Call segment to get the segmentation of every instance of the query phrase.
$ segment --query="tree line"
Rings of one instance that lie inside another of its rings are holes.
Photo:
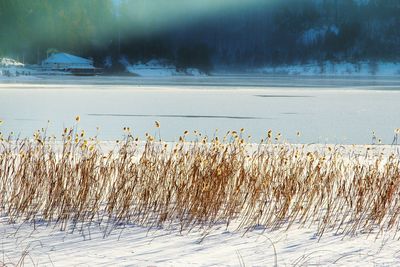
[[[235,9],[227,7],[214,14],[192,18],[184,17],[171,23],[180,13],[173,13],[182,1],[175,0],[171,1],[120,0],[117,5],[115,0],[0,0],[0,55],[12,56],[29,63],[36,63],[54,51],[64,51],[95,59],[96,64],[101,65],[105,57],[111,57],[116,62],[122,55],[133,61],[144,61],[154,58],[162,58],[173,61],[180,68],[197,67],[207,70],[219,66],[237,67],[260,66],[266,64],[285,64],[315,60],[351,61],[370,60],[399,60],[400,50],[400,1],[396,0],[282,0],[273,2],[265,0],[250,8]]]

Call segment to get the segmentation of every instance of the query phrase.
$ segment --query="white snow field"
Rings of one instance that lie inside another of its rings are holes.
[[[16,263],[21,260],[27,266],[183,266],[365,266],[398,266],[400,262],[400,243],[393,233],[383,233],[377,237],[376,233],[347,237],[328,232],[320,239],[315,236],[315,229],[311,227],[299,228],[295,226],[289,230],[266,231],[261,229],[257,229],[247,232],[243,230],[237,231],[234,227],[216,226],[206,233],[200,230],[189,232],[180,232],[176,230],[149,229],[133,225],[114,230],[110,235],[104,236],[104,229],[97,226],[85,227],[81,230],[61,232],[59,228],[45,225],[19,225],[0,224],[0,234],[1,250],[0,262],[9,263]]]

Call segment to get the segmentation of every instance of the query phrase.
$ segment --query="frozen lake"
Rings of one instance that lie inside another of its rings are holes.
[[[173,141],[186,130],[197,130],[211,137],[217,128],[220,136],[228,130],[245,128],[255,142],[266,136],[268,129],[281,133],[288,141],[306,143],[371,143],[372,131],[387,144],[392,142],[395,128],[400,128],[400,78],[369,78],[305,77],[231,76],[150,78],[122,77],[91,77],[87,78],[71,77],[60,79],[52,77],[45,77],[28,80],[3,80],[0,84],[0,119],[5,122],[0,126],[0,131],[7,134],[11,131],[23,137],[29,137],[37,129],[48,126],[48,133],[60,135],[63,127],[72,126],[76,115],[81,115],[80,128],[84,129],[90,134],[96,133],[96,127],[100,128],[99,138],[109,141],[123,136],[123,127],[131,127],[135,135],[144,136],[145,132],[153,134],[158,133],[154,127],[154,120],[161,122],[161,137],[169,141]],[[302,132],[300,138],[295,135],[298,131]]]

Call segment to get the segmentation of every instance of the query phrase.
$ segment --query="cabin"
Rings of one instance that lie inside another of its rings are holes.
[[[95,75],[97,68],[95,68],[93,64],[93,60],[80,57],[66,53],[55,53],[42,62],[41,66],[43,70],[50,71],[62,71],[69,72],[76,75]]]

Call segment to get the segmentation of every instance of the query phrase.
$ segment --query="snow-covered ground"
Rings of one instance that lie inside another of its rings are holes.
[[[34,71],[25,67],[25,64],[22,63],[10,58],[0,58],[0,81],[4,80],[8,80],[17,77],[19,77],[19,79],[24,80],[24,76],[30,76]]]
[[[0,66],[3,67],[23,67],[24,65],[24,64],[13,59],[9,58],[0,58]]]
[[[241,229],[238,220],[232,222],[228,227],[224,224],[217,224],[210,228],[196,228],[180,232],[178,223],[159,228],[151,229],[137,225],[119,225],[111,231],[106,223],[101,224],[93,223],[91,225],[78,223],[75,227],[71,224],[66,231],[61,231],[60,226],[39,221],[35,223],[8,223],[3,217],[0,221],[0,264],[10,265],[22,263],[26,266],[361,266],[399,266],[400,258],[399,248],[400,242],[395,231],[359,233],[353,236],[347,236],[330,231],[325,232],[322,238],[316,235],[317,225],[306,225],[294,224],[287,230],[283,227],[277,230],[258,227],[251,229]],[[371,160],[382,154],[399,153],[397,146],[368,146]],[[342,146],[343,153],[366,152],[365,146]],[[324,150],[327,146],[319,145],[309,145],[306,150]],[[100,142],[105,151],[113,148],[113,142]]]
[[[245,128],[245,133],[252,134],[255,142],[266,134],[267,129],[279,131],[292,142],[349,143],[371,143],[373,131],[385,143],[392,143],[395,128],[400,128],[399,106],[400,98],[400,80],[395,78],[370,79],[366,78],[323,78],[317,77],[301,78],[282,76],[221,76],[217,77],[148,78],[130,77],[93,77],[89,78],[45,77],[27,82],[20,80],[0,84],[0,120],[5,121],[0,127],[0,131],[6,134],[14,131],[15,136],[30,137],[35,129],[45,127],[49,119],[48,132],[59,134],[62,128],[74,124],[76,114],[81,116],[80,127],[86,129],[89,135],[96,134],[96,126],[100,126],[100,140],[111,140],[122,137],[122,128],[128,126],[137,134],[143,136],[146,131],[169,140],[176,138],[186,130],[198,130],[212,137],[219,128],[218,134],[224,134],[227,130]],[[252,231],[238,230],[234,222],[227,228],[223,225],[216,225],[210,230],[199,229],[180,233],[174,225],[165,229],[149,229],[134,225],[118,228],[105,236],[105,225],[85,226],[80,230],[62,232],[56,227],[39,222],[35,225],[27,224],[10,224],[0,221],[0,263],[12,265],[22,261],[28,266],[243,266],[327,266],[397,266],[400,261],[400,242],[394,232],[360,234],[350,237],[328,232],[320,239],[315,235],[315,225],[295,225],[287,231],[256,228]],[[160,132],[153,127],[155,119],[161,122]],[[388,146],[375,146],[380,149],[394,149]],[[106,145],[112,148],[114,140]]]
[[[174,65],[167,61],[163,60],[158,60],[154,59],[144,63],[139,62],[134,64],[130,64],[126,58],[122,58],[120,62],[125,66],[128,72],[139,76],[146,77],[157,77],[180,76],[184,75],[193,76],[204,76],[205,74],[199,70],[195,68],[189,68],[185,70],[179,71],[177,69]]]
[[[276,74],[299,75],[317,75],[340,76],[388,76],[400,76],[400,63],[386,62],[360,62],[356,63],[342,62],[337,63],[329,61],[317,63],[317,62],[305,64],[283,65],[275,66],[268,66],[257,69],[257,72],[268,74]]]
[[[297,224],[287,231],[282,230],[272,231],[264,229],[257,229],[247,232],[243,230],[236,230],[235,226],[231,226],[227,229],[224,225],[215,226],[210,231],[196,230],[189,232],[182,232],[172,229],[149,229],[132,225],[112,231],[110,235],[104,236],[105,228],[93,225],[84,227],[80,230],[62,232],[56,227],[39,224],[35,226],[27,224],[20,225],[0,224],[0,262],[15,264],[22,260],[26,266],[183,266],[366,266],[399,266],[400,256],[399,250],[400,242],[392,233],[378,233],[362,234],[352,237],[347,237],[330,232],[326,233],[320,240],[316,235],[313,226],[300,228]]]

